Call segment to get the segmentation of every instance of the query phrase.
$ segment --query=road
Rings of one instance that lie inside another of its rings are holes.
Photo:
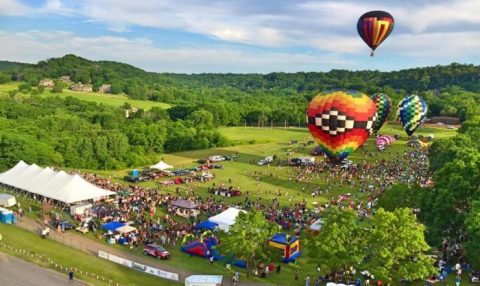
[[[42,268],[34,264],[0,252],[0,285],[5,286],[31,286],[60,285],[68,285],[83,286],[88,285],[78,281],[74,281],[74,283],[70,283],[67,276],[61,274],[52,270]]]

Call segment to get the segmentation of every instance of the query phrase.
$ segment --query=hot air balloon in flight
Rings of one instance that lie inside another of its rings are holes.
[[[390,13],[383,11],[371,11],[362,15],[359,19],[357,23],[357,30],[360,36],[368,46],[372,49],[371,56],[373,56],[376,48],[389,36],[392,31],[394,27],[394,19]]]
[[[377,120],[374,125],[373,129],[375,134],[378,132],[385,122],[391,110],[391,103],[392,105],[390,98],[385,94],[381,93],[377,93],[371,96],[371,97],[377,108]]]
[[[338,162],[345,158],[355,150],[364,144],[373,130],[373,125],[376,120],[376,107],[374,102],[366,95],[357,91],[349,90],[332,90],[321,93],[313,98],[309,104],[307,110],[308,129],[324,153],[334,162]]]
[[[397,116],[407,134],[407,135],[411,136],[414,132],[426,118],[428,107],[423,99],[417,95],[410,95],[401,100],[398,106]]]

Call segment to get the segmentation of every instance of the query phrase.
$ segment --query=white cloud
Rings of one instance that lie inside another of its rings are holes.
[[[9,15],[11,16],[24,15],[33,11],[30,7],[26,6],[15,0],[4,0],[0,1],[0,15]]]
[[[336,54],[325,54],[281,53],[277,52],[271,53],[262,53],[238,50],[229,48],[195,49],[191,48],[175,49],[163,49],[154,46],[150,40],[142,38],[132,39],[121,37],[104,36],[100,37],[78,37],[72,33],[63,31],[51,32],[30,31],[21,33],[12,33],[0,32],[0,42],[5,43],[0,52],[1,59],[29,62],[35,62],[52,57],[58,57],[68,53],[72,53],[94,60],[114,60],[128,63],[148,70],[174,72],[240,72],[303,71],[336,68],[345,68],[353,63]]]

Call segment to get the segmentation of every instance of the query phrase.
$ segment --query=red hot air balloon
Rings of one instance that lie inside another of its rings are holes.
[[[371,11],[362,15],[359,19],[357,23],[357,30],[360,36],[368,46],[372,49],[371,56],[373,56],[376,48],[389,36],[392,31],[394,27],[394,19],[390,13],[383,11]]]
[[[355,150],[364,144],[373,130],[373,125],[376,120],[376,104],[366,95],[357,91],[347,90],[333,90],[321,93],[312,99],[308,106],[307,111],[308,128],[319,146],[333,162],[338,162],[345,158]]]

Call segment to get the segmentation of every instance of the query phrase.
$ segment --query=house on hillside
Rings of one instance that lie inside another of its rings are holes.
[[[39,82],[39,86],[47,87],[51,88],[55,86],[55,84],[53,80],[51,79],[43,79]]]
[[[98,92],[105,93],[110,93],[111,91],[111,84],[103,84],[103,85],[99,87]]]
[[[71,81],[70,76],[66,75],[64,76],[62,76],[58,78],[60,81],[65,82],[67,83]]]
[[[70,88],[72,91],[83,92],[92,92],[93,90],[92,85],[88,84],[82,84],[80,81],[79,83],[71,85]]]

